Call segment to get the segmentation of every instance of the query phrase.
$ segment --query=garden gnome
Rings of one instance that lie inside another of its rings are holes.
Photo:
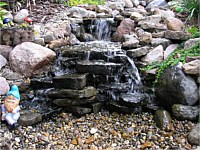
[[[11,89],[7,94],[4,100],[4,102],[1,106],[2,114],[2,121],[6,120],[9,125],[9,128],[12,129],[16,128],[18,126],[17,121],[19,119],[20,115],[20,108],[19,106],[20,96],[18,88],[16,85],[13,85],[11,88]]]

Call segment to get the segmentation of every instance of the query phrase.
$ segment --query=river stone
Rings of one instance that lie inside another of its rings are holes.
[[[142,29],[147,30],[154,31],[161,30],[159,31],[166,30],[167,30],[167,27],[163,24],[159,23],[145,22],[144,23],[140,23],[140,24],[142,28]]]
[[[125,8],[132,8],[133,6],[133,4],[131,0],[124,0],[125,4]]]
[[[145,55],[150,51],[150,47],[149,46],[145,46],[140,48],[127,50],[127,53],[128,57],[133,58],[140,57]]]
[[[7,59],[8,60],[9,59],[9,55],[13,48],[11,46],[5,45],[0,45],[0,55],[1,55]]]
[[[148,44],[152,42],[152,34],[148,32],[143,32],[139,38],[140,44],[144,44],[142,45]]]
[[[200,147],[200,141],[199,143],[200,139],[200,131],[199,133],[200,129],[200,123],[198,123],[198,124],[193,127],[193,128],[189,133],[188,138],[188,142],[193,145],[199,145]]]
[[[4,95],[8,93],[10,89],[9,84],[8,83],[4,77],[0,77],[0,95]]]
[[[160,110],[160,109],[156,111],[154,115],[154,117],[153,117],[157,127],[161,129],[161,130],[170,131],[172,130],[173,126],[171,117],[168,111],[164,110]]]
[[[0,69],[1,71],[2,67],[4,67],[7,63],[6,57],[5,59],[1,54],[0,56]]]
[[[28,17],[29,13],[27,9],[22,9],[18,12],[17,13],[14,17],[14,21],[18,23],[20,23],[24,22],[24,18]]]
[[[193,61],[192,61],[184,64],[182,67],[185,73],[187,74],[199,76],[200,74],[200,60],[198,59]]]
[[[92,113],[92,109],[84,106],[72,106],[70,107],[66,107],[65,110],[66,111],[73,114],[73,115],[78,116],[79,116],[79,117],[87,114]]]
[[[190,34],[182,31],[175,31],[167,30],[169,31],[165,31],[164,36],[166,38],[171,40],[175,40],[184,41],[189,39],[190,38]]]
[[[2,77],[6,78],[8,80],[16,80],[24,78],[23,77],[17,73],[12,71],[12,70],[8,68],[4,68],[3,70],[2,68]]]
[[[124,36],[124,42],[122,44],[123,49],[124,48],[128,48],[129,49],[138,47],[139,43],[139,41],[135,34],[130,34],[132,35],[126,34]]]
[[[122,20],[120,24],[117,28],[116,33],[115,31],[112,37],[112,41],[117,42],[123,42],[123,35],[125,34],[129,34],[134,31],[135,27],[135,23],[132,19],[128,18],[127,18],[123,20]]]
[[[169,17],[164,20],[164,21],[167,26],[168,29],[174,31],[183,31],[185,28],[185,26],[183,22],[179,19],[173,17]]]
[[[94,102],[95,102],[96,98],[95,96],[91,96],[93,97],[85,98],[79,98],[81,99],[77,98],[72,98],[58,99],[53,100],[53,103],[57,105],[62,107],[67,106],[78,106],[91,103]]]
[[[12,69],[17,72],[27,77],[29,77],[33,75],[34,74],[41,73],[42,69],[43,69],[51,63],[56,57],[56,56],[55,52],[47,48],[37,44],[30,42],[24,42],[14,47],[14,48],[10,53],[9,58],[9,62]]]
[[[155,91],[156,94],[159,102],[160,102],[160,104],[169,109],[175,104],[179,104],[188,105],[190,106],[195,104],[198,100],[198,88],[196,83],[193,78],[190,77],[185,75],[181,68],[177,66],[173,67],[171,67],[165,70],[158,80],[158,83],[156,84]]]
[[[179,44],[170,44],[166,49],[164,52],[164,59],[165,59],[178,48]]]
[[[196,121],[200,112],[200,109],[198,107],[183,105],[180,104],[176,104],[172,106],[172,112],[175,117],[180,120],[189,120]]]
[[[146,7],[147,8],[155,8],[159,6],[166,6],[167,4],[166,0],[154,0],[150,2]]]
[[[121,94],[119,98],[119,103],[123,105],[128,107],[133,106],[133,107],[138,106],[140,106],[144,100],[148,98],[148,95],[144,93],[134,92],[136,93],[131,93]]]
[[[148,22],[151,23],[157,24],[160,23],[161,19],[161,15],[152,15],[150,16],[149,16],[139,19],[138,25],[140,25]]]
[[[186,41],[184,45],[184,49],[189,49],[190,48],[199,42],[200,42],[200,38],[196,38],[194,39],[190,39]]]
[[[173,11],[169,10],[164,10],[157,8],[153,11],[154,16],[155,15],[161,15],[162,19],[163,20],[169,17],[175,17],[175,15]]]
[[[103,103],[99,102],[97,102],[90,104],[92,109],[93,114],[94,113],[96,113],[100,112],[103,106]]]
[[[68,89],[73,89],[77,90],[82,89],[86,86],[87,75],[89,74],[86,73],[84,74],[68,74],[60,76],[58,76],[53,78],[53,82],[54,88],[58,88],[59,89],[63,88]]]
[[[142,61],[148,63],[146,64],[151,64],[157,62],[162,62],[163,60],[163,51],[164,53],[163,47],[164,46],[160,45],[158,46],[152,50],[145,56],[141,59]]]
[[[155,46],[162,45],[165,50],[171,43],[172,42],[168,39],[164,38],[153,38],[151,42],[152,46],[157,47]]]
[[[28,126],[38,123],[42,121],[42,115],[39,113],[32,112],[27,110],[23,110],[25,111],[20,112],[19,124],[22,126]]]
[[[94,75],[99,74],[108,75],[117,74],[119,69],[122,67],[122,64],[117,63],[113,63],[100,61],[80,61],[82,62],[77,62],[77,64],[76,68],[79,73],[85,73],[96,74]]]
[[[81,90],[65,89],[52,89],[47,92],[47,95],[51,98],[77,98],[79,99],[84,98],[89,98],[96,95],[97,94],[97,90],[93,87],[92,86],[88,86]]]
[[[143,112],[142,111],[142,107],[140,106],[130,107],[124,106],[119,103],[115,101],[111,101],[106,103],[106,108],[111,111],[113,112],[117,112],[127,114],[135,113],[135,114]]]

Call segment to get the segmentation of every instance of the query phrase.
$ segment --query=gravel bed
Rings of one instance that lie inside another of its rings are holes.
[[[181,121],[173,120],[173,124],[174,128],[172,131],[168,132],[163,131],[156,127],[152,114],[148,113],[126,115],[122,114],[115,113],[111,113],[107,111],[103,111],[96,114],[89,114],[85,116],[78,118],[71,114],[65,113],[60,114],[33,126],[21,127],[17,127],[19,128],[10,132],[5,124],[1,124],[0,133],[0,149],[10,148],[17,149],[72,149],[70,150],[79,149],[83,149],[98,150],[105,149],[109,150],[122,149],[182,149],[180,148],[189,149],[196,149],[197,147],[189,144],[187,140],[187,135],[194,125],[191,121]]]

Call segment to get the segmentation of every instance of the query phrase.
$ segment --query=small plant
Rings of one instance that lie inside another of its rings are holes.
[[[183,10],[189,13],[189,17],[188,15],[189,18],[193,17],[198,18],[199,13],[200,14],[199,10],[200,4],[199,0],[182,0],[182,4],[181,2],[183,8],[185,9]]]
[[[200,29],[198,27],[192,26],[186,30],[188,31],[186,32],[190,33],[192,38],[199,38],[200,36]]]
[[[77,6],[81,4],[96,5],[100,5],[104,4],[106,0],[69,0],[69,1],[65,3],[69,6]]]
[[[150,70],[156,68],[158,68],[156,75],[155,82],[154,80],[154,85],[155,85],[160,77],[164,71],[166,69],[179,63],[179,62],[186,63],[186,56],[200,56],[200,42],[198,43],[194,46],[191,48],[186,50],[182,48],[184,47],[182,46],[181,46],[163,61],[163,62],[150,65],[148,65],[148,66],[144,68],[140,68],[140,70],[145,71]]]

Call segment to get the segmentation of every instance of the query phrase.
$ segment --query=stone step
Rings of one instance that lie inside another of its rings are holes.
[[[47,96],[52,99],[56,99],[71,98],[75,98],[79,99],[84,98],[89,98],[95,96],[96,96],[97,92],[97,91],[94,87],[90,86],[88,86],[81,90],[65,89],[52,89],[47,92]]]
[[[53,100],[53,103],[61,107],[72,106],[78,106],[91,103],[94,102],[95,102],[96,98],[94,95],[93,97],[87,98],[82,98],[78,99],[78,98],[76,99],[72,98],[58,99]]]
[[[92,113],[92,109],[84,106],[70,106],[72,107],[67,107],[66,106],[65,111],[71,113],[76,116],[82,116],[87,114]]]
[[[67,74],[60,76],[54,77],[53,80],[53,84],[54,88],[59,89],[73,89],[78,90],[82,89],[86,86],[87,80],[87,76],[88,74],[86,73],[84,74]]]
[[[111,111],[113,112],[117,112],[127,114],[135,113],[135,114],[143,112],[142,111],[142,107],[140,106],[134,107],[130,107],[124,106],[120,104],[116,101],[111,101],[106,103],[106,108]]]
[[[41,89],[52,88],[53,86],[52,78],[48,77],[43,77],[45,78],[35,78],[31,79],[31,88],[35,90]]]
[[[63,54],[61,55],[64,57],[75,57],[84,60],[88,60],[86,59],[93,60],[107,60],[109,58],[114,56],[118,53],[122,53],[121,46],[119,43],[107,42],[102,43],[94,42],[89,42],[91,43],[87,43],[73,46],[74,47],[65,47],[61,48]]]
[[[113,63],[101,61],[79,61],[81,62],[77,62],[76,69],[79,73],[88,73],[98,75],[113,75],[117,74],[121,67],[122,69],[123,65],[118,63]]]

